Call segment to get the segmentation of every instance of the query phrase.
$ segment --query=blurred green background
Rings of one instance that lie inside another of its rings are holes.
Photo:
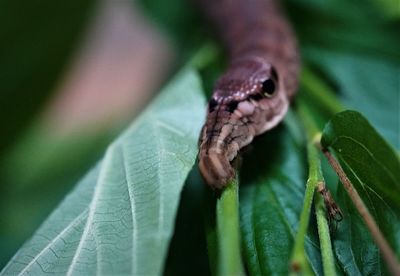
[[[125,0],[74,0],[59,2],[48,0],[15,1],[3,0],[0,4],[0,118],[0,267],[2,268],[22,244],[34,231],[77,181],[101,156],[106,146],[145,105],[162,85],[199,47],[213,38],[191,0],[143,0],[136,2]],[[399,149],[399,103],[400,23],[400,3],[396,0],[375,1],[315,0],[291,0],[284,3],[299,39],[304,61],[317,70],[334,89],[342,94],[345,103],[362,111],[393,146]],[[224,64],[218,60],[213,68],[203,73],[213,80]],[[397,86],[397,94],[386,94],[386,86]],[[376,97],[386,104],[382,106],[376,105]],[[353,90],[366,92],[354,94]],[[211,88],[212,82],[205,87]]]

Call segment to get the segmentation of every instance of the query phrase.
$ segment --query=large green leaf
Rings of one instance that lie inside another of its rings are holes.
[[[360,54],[361,53],[370,56],[383,57],[390,60],[400,61],[400,56],[398,50],[398,46],[400,43],[400,37],[396,35],[400,22],[393,22],[389,24],[384,14],[376,6],[376,5],[364,0],[362,4],[355,0],[328,0],[324,1],[314,0],[288,0],[287,8],[301,46],[301,50],[320,48],[338,51],[342,51]]]
[[[169,85],[161,95],[123,135],[110,145],[102,161],[79,183],[75,189],[54,212],[29,242],[25,244],[4,269],[1,274],[10,274],[25,273],[36,274],[45,272],[58,274],[63,273],[78,275],[99,274],[125,274],[146,275],[159,274],[162,270],[173,228],[182,186],[195,160],[197,152],[197,140],[204,114],[204,101],[198,76],[190,69],[186,69]]]
[[[394,249],[398,256],[400,256],[400,162],[396,153],[360,113],[353,111],[344,111],[334,116],[324,129],[321,142],[323,146],[332,149],[343,166],[344,170],[362,198],[370,212],[374,217],[384,235]],[[339,225],[334,241],[336,255],[344,270],[351,275],[360,274],[372,274],[377,275],[386,273],[385,266],[377,248],[363,222],[347,196],[343,196],[342,192],[340,204],[344,212],[344,221]]]
[[[283,275],[288,273],[294,238],[296,234],[303,202],[305,186],[307,164],[303,149],[293,137],[294,130],[290,132],[285,128],[281,127],[256,139],[254,146],[257,150],[244,158],[244,165],[242,174],[240,199],[241,221],[241,226],[244,244],[245,260],[251,275]],[[322,272],[318,241],[315,234],[315,227],[312,227],[306,239],[306,246],[307,256],[315,273],[322,276]],[[290,117],[285,121],[294,126],[299,122],[290,122],[295,118]]]
[[[113,131],[99,133],[98,131],[68,135],[66,137],[51,133],[45,128],[38,125],[21,138],[11,150],[4,155],[0,163],[0,175],[2,190],[0,194],[0,216],[2,220],[0,231],[1,252],[0,257],[0,268],[4,266],[21,246],[25,240],[29,238],[51,212],[72,188],[85,172],[89,170],[93,165],[103,154],[106,147],[118,133]],[[27,209],[26,206],[35,206]]]
[[[79,177],[76,172],[83,173],[100,155],[93,156],[93,148],[101,143],[93,135],[90,146],[82,148],[82,154],[75,155],[78,151],[78,140],[61,142],[56,147],[54,136],[37,132],[33,133],[25,128],[30,125],[49,98],[55,92],[76,50],[80,48],[80,43],[96,9],[97,0],[75,0],[58,2],[51,0],[31,0],[25,1],[1,0],[0,5],[0,121],[1,128],[0,143],[0,216],[2,221],[0,229],[0,267],[4,266],[24,240],[27,239],[65,194]],[[59,149],[68,145],[74,148],[61,158]],[[43,162],[52,152],[54,157],[53,162]],[[57,185],[45,180],[54,176],[57,181]],[[16,159],[14,153],[21,151],[22,154]],[[34,186],[37,189],[28,189]]]
[[[307,52],[307,57],[317,64],[323,70],[327,72],[330,78],[337,86],[343,100],[344,104],[363,113],[386,139],[397,148],[400,148],[400,117],[398,113],[400,109],[399,90],[400,81],[399,77],[400,69],[400,64],[374,57],[356,54],[348,54],[318,50],[314,49],[314,51]],[[400,43],[398,43],[396,47],[400,47]]]
[[[336,201],[340,207],[343,214],[343,219],[337,226],[333,233],[332,240],[335,255],[342,270],[348,275],[388,275],[387,271],[384,269],[385,265],[378,248],[375,243],[358,212],[344,190],[344,188],[340,185],[337,192]],[[372,199],[376,204],[380,202],[372,197]]]

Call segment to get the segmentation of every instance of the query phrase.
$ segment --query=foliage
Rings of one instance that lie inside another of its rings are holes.
[[[106,132],[95,137],[84,134],[67,141],[60,141],[45,135],[36,127],[32,127],[33,121],[42,110],[70,62],[71,58],[79,47],[82,36],[97,6],[97,0],[76,0],[61,2],[49,0],[17,1],[5,0],[0,2],[0,114],[1,133],[0,138],[0,222],[0,241],[2,254],[0,254],[0,266],[4,266],[15,251],[57,204],[84,172],[100,155],[95,149],[104,144],[104,137],[111,136]],[[76,170],[74,162],[81,168]],[[66,157],[60,161],[59,155]],[[76,156],[78,161],[73,160],[72,156]]]
[[[29,273],[36,274],[40,273],[93,274],[97,273],[112,274],[130,273],[135,274],[160,274],[171,234],[180,193],[185,179],[195,160],[197,135],[200,129],[201,119],[204,115],[199,79],[189,68],[180,75],[142,115],[138,120],[109,147],[102,161],[84,178],[37,232],[34,238],[21,249],[4,270],[5,274]],[[189,85],[192,89],[183,99],[181,96]]]
[[[208,88],[220,71],[223,57],[217,49],[212,56],[196,55],[207,60],[200,68],[184,68],[127,131],[110,145],[101,162],[83,178],[27,243],[18,252],[1,273],[4,274],[46,271],[77,274],[118,272],[124,274],[156,273],[183,274],[190,272],[203,275],[216,271],[218,261],[215,244],[217,224],[203,223],[205,216],[213,219],[215,196],[203,188],[200,177],[195,167],[184,182],[195,161],[198,133],[204,118],[204,93],[200,81]],[[344,105],[360,111],[367,119],[355,112],[349,111],[335,115],[324,130],[323,144],[333,149],[362,196],[397,255],[400,256],[399,204],[399,159],[392,147],[399,149],[399,106],[398,73],[400,69],[399,38],[395,31],[400,25],[370,1],[313,1],[292,0],[285,3],[300,40],[304,64],[309,65],[317,80],[336,92]],[[303,203],[307,176],[306,139],[297,114],[293,110],[280,126],[255,140],[252,151],[244,154],[239,183],[239,212],[244,266],[251,275],[287,274]],[[340,274],[360,275],[369,274],[383,275],[388,273],[378,249],[349,199],[327,167],[323,166],[324,175],[333,194],[344,214],[344,219],[331,234],[336,272]],[[189,58],[198,53],[198,44],[204,45],[209,39],[202,28],[196,11],[181,0],[168,1],[168,5],[156,0],[140,1],[147,14],[158,22],[182,50],[181,60],[190,64]],[[316,219],[312,214],[305,241],[305,257],[315,275],[323,273]],[[299,96],[306,101],[318,126],[322,126],[334,115],[309,97],[306,90],[312,86],[301,87]],[[207,253],[209,257],[210,270],[204,267]],[[59,178],[69,178],[67,172]],[[206,251],[206,232],[208,247]]]
[[[400,229],[400,209],[399,205],[400,191],[400,162],[396,153],[382,138],[360,113],[352,111],[346,111],[337,114],[329,121],[324,130],[321,142],[324,147],[332,148],[343,165],[347,175],[355,186],[358,192],[364,200],[366,205],[374,217],[385,237],[393,247],[397,255],[400,255],[400,241],[399,237]],[[334,243],[337,256],[345,271],[349,274],[385,274],[385,266],[376,247],[372,241],[369,233],[364,230],[363,223],[357,215],[355,209],[347,196],[342,196],[342,205],[346,213],[343,223],[339,229]],[[350,253],[356,257],[349,262]]]

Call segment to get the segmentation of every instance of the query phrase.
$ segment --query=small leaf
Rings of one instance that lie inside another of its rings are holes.
[[[353,111],[344,111],[334,116],[324,129],[321,142],[324,147],[334,149],[339,158],[355,175],[359,180],[358,182],[364,186],[376,191],[378,195],[384,196],[392,200],[393,203],[400,207],[400,163],[396,153],[360,113]]]
[[[51,273],[72,275],[117,274],[152,275],[161,273],[174,226],[175,217],[183,184],[195,160],[197,153],[197,139],[204,116],[204,100],[198,76],[191,69],[187,69],[176,78],[159,97],[128,130],[109,146],[104,158],[78,185],[75,189],[53,213],[29,242],[24,245],[0,274],[32,274]]]
[[[373,216],[382,232],[396,253],[400,254],[400,162],[395,152],[360,113],[353,111],[344,111],[334,116],[324,129],[321,142],[324,147],[332,149],[342,165],[344,170]],[[363,274],[372,274],[377,275],[387,273],[384,262],[380,256],[379,251],[374,243],[370,234],[347,195],[343,196],[343,191],[340,187],[341,195],[338,202],[343,210],[344,218],[338,227],[334,240],[335,253],[344,271],[350,275]]]

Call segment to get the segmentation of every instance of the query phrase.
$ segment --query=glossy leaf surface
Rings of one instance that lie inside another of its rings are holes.
[[[370,212],[374,217],[385,237],[396,253],[400,254],[400,214],[399,210],[400,194],[400,162],[396,153],[360,113],[353,111],[345,111],[335,115],[325,127],[322,138],[322,145],[334,151],[349,178],[362,198]],[[341,187],[339,196],[344,213],[344,220],[339,225],[334,241],[337,257],[342,265],[344,271],[352,275],[359,274],[383,274],[387,273],[384,262],[364,223],[350,200]]]

